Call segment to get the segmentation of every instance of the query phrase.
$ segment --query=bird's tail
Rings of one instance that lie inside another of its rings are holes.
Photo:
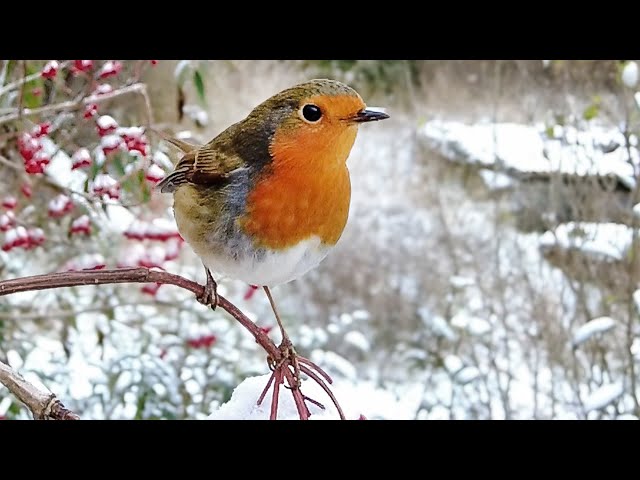
[[[177,148],[185,154],[178,163],[175,170],[168,175],[157,184],[155,188],[162,193],[172,193],[181,184],[185,182],[185,175],[189,169],[180,168],[180,165],[186,157],[193,156],[199,146],[184,141],[171,136],[165,133],[149,127],[149,130],[157,135],[164,140]]]
[[[178,139],[158,130],[152,128],[148,128],[148,130],[154,133],[160,137],[164,140],[173,145],[185,153],[188,153],[198,148],[198,145],[191,144],[182,140]]]

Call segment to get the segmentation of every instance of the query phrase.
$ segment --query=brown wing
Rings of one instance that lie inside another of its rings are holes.
[[[171,139],[165,137],[165,139],[182,150],[185,154],[175,167],[174,171],[162,180],[156,187],[163,193],[172,193],[181,185],[187,183],[205,186],[219,185],[228,179],[230,174],[242,167],[243,163],[239,156],[227,153],[222,153],[215,148],[215,141],[199,147],[185,143],[179,140]]]

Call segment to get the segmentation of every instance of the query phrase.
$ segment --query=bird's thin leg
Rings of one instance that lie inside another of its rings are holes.
[[[217,284],[214,279],[209,269],[205,266],[206,275],[207,279],[205,287],[203,294],[197,297],[197,300],[204,305],[209,306],[214,310],[216,309],[218,302],[217,288]]]
[[[263,286],[265,292],[268,298],[281,332],[282,337],[282,341],[280,348],[284,356],[284,360],[288,360],[294,368],[294,376],[297,384],[296,387],[300,387],[300,367],[298,361],[298,356],[280,318],[270,291],[267,286]]]

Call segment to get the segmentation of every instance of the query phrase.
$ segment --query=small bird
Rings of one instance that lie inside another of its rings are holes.
[[[196,146],[174,138],[162,136],[184,153],[172,172],[157,185],[161,192],[174,194],[173,210],[179,232],[203,262],[208,277],[205,292],[199,301],[214,308],[217,303],[217,286],[211,272],[264,288],[281,331],[283,346],[295,353],[278,314],[269,288],[292,281],[318,265],[340,239],[348,219],[351,193],[350,177],[346,162],[356,138],[359,124],[390,118],[385,112],[367,108],[361,96],[352,88],[335,80],[315,79],[281,91],[254,108],[246,118],[232,125],[205,145]]]

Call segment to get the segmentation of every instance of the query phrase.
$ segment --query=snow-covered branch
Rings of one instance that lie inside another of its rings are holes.
[[[16,111],[10,114],[0,117],[0,125],[14,121],[22,117],[27,117],[56,112],[68,111],[78,109],[87,105],[101,103],[127,94],[134,93],[141,94],[145,102],[145,107],[148,125],[152,125],[153,120],[151,117],[151,110],[150,103],[147,92],[146,84],[140,83],[136,83],[131,85],[120,88],[107,93],[93,94],[79,99],[62,102],[33,109],[23,108],[22,111]]]

